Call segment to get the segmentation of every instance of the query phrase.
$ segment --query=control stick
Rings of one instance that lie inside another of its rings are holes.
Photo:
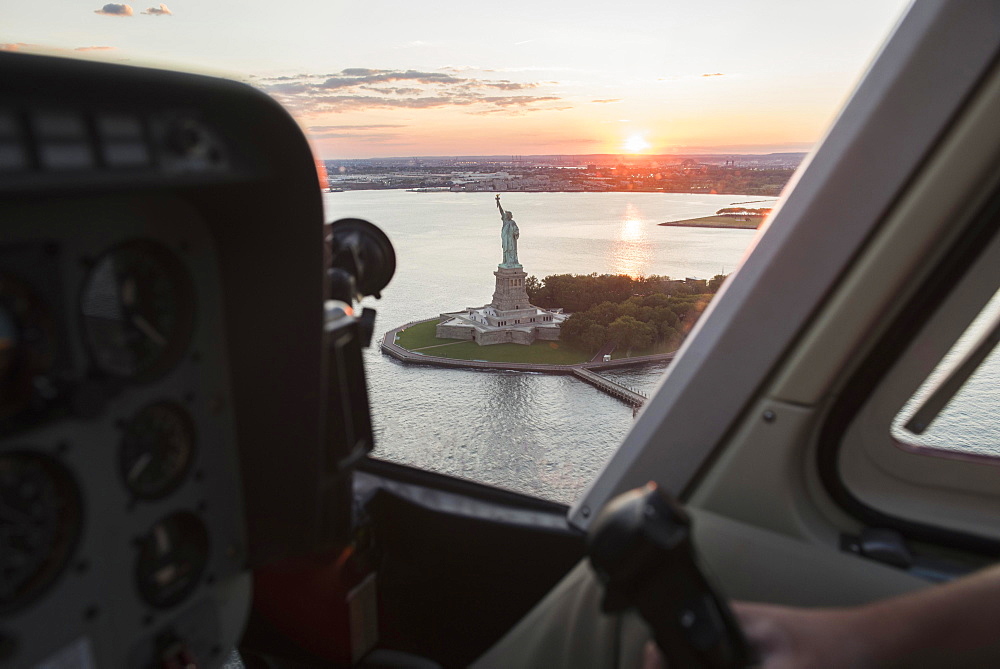
[[[616,612],[635,607],[646,621],[670,669],[728,669],[747,666],[752,658],[741,630],[726,602],[714,590],[699,567],[691,537],[691,520],[680,504],[652,483],[625,493],[612,500],[595,520],[588,537],[588,546],[591,563],[605,587],[602,609],[606,612]]]

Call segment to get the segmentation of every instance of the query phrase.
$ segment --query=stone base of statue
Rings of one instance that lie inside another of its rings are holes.
[[[516,268],[509,268],[499,265],[498,270],[493,273],[496,278],[496,286],[490,306],[499,311],[514,311],[531,307],[530,301],[526,291],[525,283],[527,275],[520,266]]]
[[[538,340],[559,340],[559,326],[567,317],[561,309],[549,310],[532,305],[526,291],[526,274],[521,266],[507,267],[500,265],[494,273],[496,284],[492,302],[484,307],[469,307],[459,312],[441,313],[441,320],[436,329],[436,337],[444,338],[472,340],[481,345],[489,345],[501,343],[531,344]]]

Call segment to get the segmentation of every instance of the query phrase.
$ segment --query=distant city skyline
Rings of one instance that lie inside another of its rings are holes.
[[[42,12],[36,3],[4,3],[0,10],[0,50],[47,53],[192,70],[242,79],[277,98],[299,120],[321,159],[400,156],[628,153],[685,154],[734,154],[808,151],[820,137],[906,4],[903,0],[850,0],[823,4],[781,0],[720,0],[714,3],[638,2],[559,4],[509,0],[502,4],[461,7],[435,0],[407,5],[310,0],[293,5],[266,6],[226,0],[140,4],[49,0]]]
[[[773,152],[763,153],[741,153],[723,151],[721,152],[674,153],[630,153],[626,152],[610,153],[507,154],[431,155],[415,155],[383,156],[363,158],[326,158],[326,162],[375,161],[392,162],[417,160],[440,161],[465,160],[528,163],[557,159],[565,159],[582,164],[591,158],[608,165],[622,159],[632,162],[644,162],[662,159],[671,161],[683,158],[704,158],[723,159],[729,157],[738,157],[742,159],[764,158],[770,156],[791,156],[797,163],[808,154],[804,151]]]

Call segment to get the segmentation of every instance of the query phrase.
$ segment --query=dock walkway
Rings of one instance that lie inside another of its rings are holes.
[[[592,385],[606,393],[623,401],[635,407],[642,406],[649,397],[640,391],[624,386],[581,366],[578,366],[573,369],[573,375],[582,380]]]

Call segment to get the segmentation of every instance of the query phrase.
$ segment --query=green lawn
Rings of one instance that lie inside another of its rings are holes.
[[[764,217],[756,216],[751,216],[749,221],[727,216],[708,216],[697,218],[661,223],[660,226],[699,227],[724,228],[749,229],[757,229]]]
[[[591,356],[571,348],[561,342],[538,341],[528,346],[516,344],[499,344],[487,346],[480,346],[474,342],[449,339],[439,339],[434,335],[438,320],[433,320],[412,326],[399,333],[396,343],[409,350],[442,357],[463,360],[483,360],[493,362],[519,362],[543,364],[561,364],[570,365],[588,361]]]
[[[439,321],[435,319],[423,323],[419,323],[404,330],[399,333],[397,338],[396,343],[405,348],[411,350],[415,350],[423,347],[454,342],[454,340],[444,339],[439,339],[435,336],[436,328]]]

